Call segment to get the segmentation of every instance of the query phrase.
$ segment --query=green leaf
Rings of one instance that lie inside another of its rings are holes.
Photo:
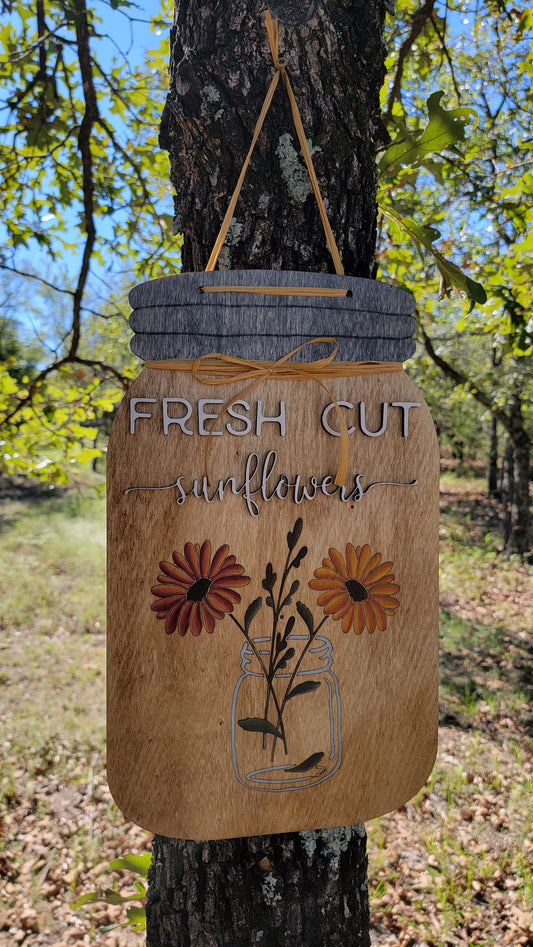
[[[96,892],[92,892],[81,896],[72,906],[74,909],[89,903],[100,902],[106,903],[112,905],[117,905],[126,903],[139,898],[139,894],[135,895],[122,896],[119,892],[113,889],[107,888]]]
[[[77,463],[83,464],[87,464],[95,458],[102,456],[102,450],[97,448],[81,448],[80,450],[75,452],[74,457]]]
[[[90,892],[79,897],[71,906],[73,909],[77,909],[87,904],[97,902],[101,900],[97,892]]]
[[[103,890],[101,900],[105,901],[105,903],[113,905],[117,905],[125,903],[131,900],[131,896],[123,896],[117,891],[108,888]]]
[[[138,855],[129,853],[110,862],[109,867],[114,870],[124,869],[135,873],[146,879],[151,862],[152,858],[151,853],[145,853]]]
[[[251,732],[259,732],[273,735],[281,739],[283,738],[282,733],[273,725],[268,721],[262,718],[247,718],[238,720],[239,725],[243,730]]]
[[[295,697],[316,691],[321,685],[321,681],[306,681],[295,686],[286,696],[287,701]]]
[[[476,303],[483,305],[487,300],[487,295],[482,285],[469,277],[455,264],[446,258],[433,246],[433,242],[440,234],[432,228],[420,225],[408,217],[402,215],[395,209],[389,205],[380,207],[383,215],[397,226],[414,241],[417,246],[422,247],[432,255],[441,276],[440,299],[452,287],[460,293],[465,294],[470,302],[470,309]]]
[[[440,102],[444,95],[444,91],[435,91],[427,100],[428,124],[420,135],[415,135],[407,130],[406,125],[400,125],[398,139],[384,153],[379,163],[379,170],[383,172],[397,164],[410,167],[419,166],[428,155],[441,152],[466,138],[466,126],[476,118],[476,112],[470,107],[455,108],[448,111],[441,107]]]
[[[130,906],[126,912],[129,923],[134,929],[140,931],[146,929],[146,911],[144,907],[138,906]]]

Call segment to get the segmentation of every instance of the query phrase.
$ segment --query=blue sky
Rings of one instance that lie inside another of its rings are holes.
[[[131,67],[142,65],[147,51],[160,45],[169,34],[172,18],[172,0],[164,0],[165,16],[160,28],[153,30],[150,20],[161,15],[161,0],[143,0],[121,11],[112,9],[109,0],[94,0],[90,5],[102,22],[95,25],[102,38],[94,38],[92,46],[95,57],[105,69],[110,68],[112,61],[119,65],[127,63]],[[53,262],[43,249],[36,245],[27,249],[20,247],[15,258],[17,266],[21,269],[30,268],[40,273],[50,282],[64,285],[66,279],[76,280],[83,244],[75,228],[76,217],[81,213],[78,201],[65,215],[70,232],[63,234],[64,239],[77,245],[78,249],[62,253],[57,262]],[[39,316],[29,311],[36,305],[45,313],[52,307],[57,309],[58,319],[64,306],[69,309],[69,298],[59,295],[38,302],[39,296],[36,283],[30,280],[18,293],[10,294],[14,302],[5,313],[15,319],[33,335],[36,329],[39,333]],[[108,292],[106,285],[109,281],[108,267],[93,260],[91,264],[91,288],[104,301]],[[57,223],[52,207],[48,211],[43,209],[38,226],[42,231],[53,232]],[[128,142],[128,129],[116,115],[107,115],[122,141]],[[0,25],[7,22],[16,27],[17,15],[0,17]],[[172,214],[172,194],[169,193],[163,212]],[[96,222],[99,233],[105,229],[105,219],[100,217]],[[103,115],[106,111],[105,98],[98,102]],[[0,239],[6,239],[0,224]],[[32,307],[27,306],[28,297],[33,302]],[[9,110],[3,109],[7,120]],[[16,305],[17,295],[21,302]]]

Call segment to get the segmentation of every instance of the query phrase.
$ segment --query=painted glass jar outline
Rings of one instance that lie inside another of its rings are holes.
[[[250,718],[239,719],[239,709],[247,702],[258,706],[257,691],[264,676],[252,650],[245,640],[241,650],[241,673],[233,694],[231,718],[232,736],[232,756],[235,775],[242,784],[256,790],[275,792],[302,789],[322,782],[329,778],[338,770],[342,760],[341,706],[338,680],[332,666],[332,645],[329,639],[319,635],[314,638],[314,646],[307,649],[308,668],[303,661],[296,675],[299,690],[298,712],[304,722],[309,709],[315,723],[314,732],[298,733],[298,748],[310,740],[311,744],[303,762],[301,748],[297,763],[285,759],[281,742],[272,741],[273,746],[270,754],[256,753],[250,768],[246,759],[246,748],[239,736],[239,726]],[[264,659],[270,653],[271,637],[253,638],[256,649]],[[291,634],[288,645],[298,653],[308,642],[308,636]],[[291,678],[290,669],[276,671],[273,684],[281,689]],[[285,720],[286,731],[294,736],[293,727]],[[316,734],[318,720],[321,725],[321,738]],[[288,740],[287,755],[294,741]],[[316,751],[318,745],[325,748]]]
[[[245,639],[241,652],[242,673],[235,688],[232,701],[232,754],[235,773],[239,781],[251,788],[279,792],[315,785],[334,775],[341,763],[340,695],[337,678],[332,669],[331,642],[318,634],[328,618],[340,622],[343,633],[384,630],[400,604],[397,594],[400,588],[391,570],[392,562],[382,560],[381,552],[372,553],[369,545],[357,546],[347,543],[344,556],[333,546],[308,583],[309,588],[319,592],[317,603],[324,615],[317,624],[310,608],[300,600],[296,601],[295,615],[290,607],[300,587],[299,579],[289,580],[290,574],[299,569],[309,550],[304,544],[297,550],[303,527],[303,520],[299,517],[287,535],[287,554],[279,579],[271,562],[267,563],[262,586],[266,594],[264,603],[271,611],[272,628],[269,635],[252,636],[252,625],[263,608],[263,596],[258,596],[249,604],[241,621],[233,612],[242,599],[238,590],[252,582],[225,543],[211,555],[211,543],[207,539],[201,544],[185,543],[183,554],[173,551],[172,562],[160,561],[161,572],[151,590],[156,599],[150,606],[164,622],[166,634],[185,635],[189,629],[196,638],[204,628],[210,634],[228,614]],[[289,762],[290,734],[287,725],[293,707],[298,706],[305,721],[306,713],[303,703],[318,699],[316,693],[322,686],[322,696],[329,689],[329,698],[325,703],[328,720],[322,727],[322,748],[313,750],[296,763]],[[237,703],[243,682],[253,678],[262,682],[262,698],[257,696],[247,716],[238,716]],[[237,760],[239,739],[254,740],[254,762],[250,765],[250,755],[243,771]],[[326,666],[307,668],[306,664],[321,647],[328,652]],[[255,671],[250,673],[249,660],[255,662]],[[337,732],[337,740],[330,738]]]

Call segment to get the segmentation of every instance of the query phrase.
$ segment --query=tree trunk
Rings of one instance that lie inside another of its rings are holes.
[[[511,533],[511,511],[513,500],[514,487],[513,470],[513,456],[514,454],[512,442],[508,436],[506,446],[502,459],[501,478],[501,500],[503,511],[503,528],[504,546],[506,546]]]
[[[360,826],[323,831],[199,843],[155,837],[147,907],[147,947],[247,947],[251,945],[305,947],[365,947],[369,944],[364,827]],[[161,125],[161,145],[170,152],[171,179],[175,187],[175,230],[183,233],[183,270],[204,269],[247,151],[273,69],[263,18],[265,5],[254,0],[221,0],[211,5],[179,0],[172,37],[170,90]],[[376,185],[375,152],[385,135],[379,116],[379,90],[385,74],[383,36],[385,0],[274,0],[269,10],[280,19],[280,54],[285,59],[311,149],[319,183],[347,275],[370,277],[375,271]],[[219,263],[219,267],[333,271],[315,200],[301,156],[285,90],[280,82],[252,160]]]
[[[155,837],[147,907],[147,944],[151,947],[318,947],[364,947],[368,945],[368,899],[366,881],[365,831],[363,826],[349,828],[199,843]]]
[[[171,40],[170,90],[161,125],[160,144],[170,152],[171,180],[175,187],[175,228],[184,232],[183,270],[204,270],[245,156],[273,70],[264,24],[265,3],[222,0],[211,5],[179,0]],[[317,175],[347,275],[369,277],[375,268],[376,198],[376,146],[385,136],[379,109],[379,90],[385,76],[383,36],[384,0],[299,0],[279,0],[271,6],[271,13],[280,15],[281,54],[286,61],[312,154]],[[221,267],[333,271],[315,201],[294,130],[288,99],[280,83],[254,154],[220,262]],[[286,9],[292,22],[301,10],[302,22],[294,28],[286,25]]]
[[[504,478],[503,499],[505,516],[504,523],[505,532],[504,539],[504,551],[506,555],[516,554],[524,557],[531,549],[530,522],[530,494],[529,489],[531,441],[525,429],[520,395],[516,391],[511,400],[509,412],[509,441],[506,459],[507,470]]]
[[[498,485],[498,421],[493,414],[490,420],[490,441],[489,458],[488,481],[488,494],[490,498],[496,498],[499,496]]]

